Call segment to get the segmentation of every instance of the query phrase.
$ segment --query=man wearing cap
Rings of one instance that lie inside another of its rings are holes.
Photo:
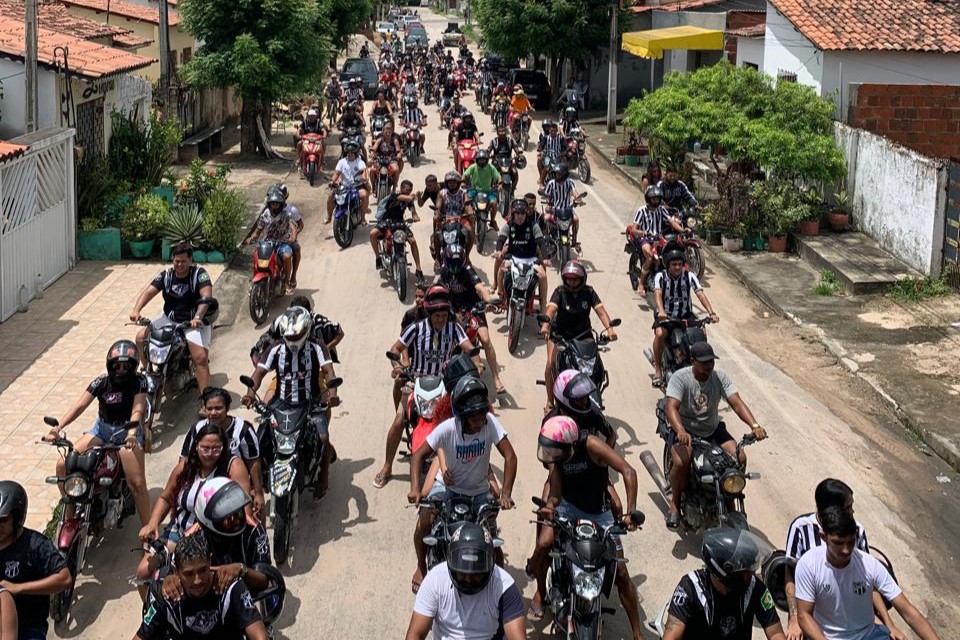
[[[666,418],[671,429],[668,441],[671,446],[673,463],[669,478],[672,494],[665,525],[672,530],[678,528],[680,521],[679,509],[682,495],[688,479],[692,450],[691,435],[717,444],[732,456],[737,455],[735,440],[728,432],[718,413],[721,398],[725,399],[731,408],[744,423],[751,427],[753,435],[760,441],[768,436],[739,394],[733,382],[724,371],[714,368],[716,358],[712,346],[705,342],[698,342],[691,346],[690,352],[692,365],[679,370],[670,378],[666,393]],[[745,456],[741,450],[740,457],[741,464],[745,464]]]
[[[298,162],[298,168],[303,167],[301,155],[302,151],[302,137],[308,133],[319,134],[325,139],[328,134],[327,128],[319,118],[319,113],[316,107],[312,107],[308,109],[305,119],[300,124],[296,138],[296,143]]]

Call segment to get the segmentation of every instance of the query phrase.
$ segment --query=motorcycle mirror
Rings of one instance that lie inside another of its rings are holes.
[[[542,498],[535,496],[534,495],[531,499],[533,503],[537,506],[543,508],[546,504],[546,503]]]
[[[502,539],[498,538],[493,538],[492,543],[493,548],[498,548],[503,547],[505,543]]]
[[[423,539],[424,544],[431,547],[437,545],[438,541],[436,537],[432,536],[425,536]]]
[[[619,326],[622,324],[622,320],[619,318],[615,318],[617,319],[613,319],[610,323],[611,328],[614,328]]]
[[[761,478],[761,473],[759,472],[748,472],[746,475],[747,478],[751,480],[756,480]]]
[[[208,296],[200,299],[197,304],[211,304],[217,302],[215,298],[210,296]]]
[[[241,383],[248,387],[253,387],[254,385],[253,379],[250,376],[242,375],[239,377]]]
[[[630,513],[631,520],[635,525],[640,526],[645,523],[645,514],[639,510],[635,510]]]
[[[55,418],[50,416],[46,416],[42,419],[48,426],[55,427],[59,427],[59,421]]]
[[[326,387],[329,389],[333,389],[337,388],[343,384],[343,379],[340,377],[336,377],[326,382]]]
[[[385,355],[386,355],[387,359],[391,361],[396,362],[400,361],[401,357],[400,354],[397,353],[393,351],[387,351]]]

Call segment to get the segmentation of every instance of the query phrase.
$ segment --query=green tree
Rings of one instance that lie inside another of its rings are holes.
[[[346,48],[350,38],[353,34],[358,33],[369,18],[373,10],[373,4],[371,0],[319,0],[322,13],[330,22],[333,32],[333,42],[336,47],[341,50]]]
[[[332,27],[316,0],[182,0],[178,7],[185,29],[203,43],[184,69],[188,82],[199,87],[236,86],[243,101],[241,116],[241,153],[254,154],[259,151],[256,120],[258,114],[269,113],[269,106],[275,100],[301,93],[322,74],[331,51]]]

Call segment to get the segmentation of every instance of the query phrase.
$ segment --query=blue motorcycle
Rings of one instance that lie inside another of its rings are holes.
[[[355,229],[360,225],[360,199],[358,187],[354,186],[339,185],[334,196],[335,205],[334,216],[334,239],[341,248],[348,248],[352,243]]]

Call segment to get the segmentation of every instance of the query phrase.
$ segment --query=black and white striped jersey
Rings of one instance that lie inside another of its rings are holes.
[[[549,181],[545,188],[544,193],[548,199],[552,208],[557,209],[563,209],[572,207],[572,195],[575,188],[575,184],[573,180],[569,178],[564,181],[559,182],[554,179]]]
[[[557,156],[561,155],[566,150],[566,138],[558,133],[555,137],[544,133],[539,136],[538,147],[538,151],[542,151],[545,155],[550,156],[550,155]]]
[[[682,318],[692,313],[692,296],[703,289],[695,274],[685,271],[676,278],[671,277],[666,271],[659,271],[656,275],[654,281],[654,290],[662,290],[664,308],[669,318]]]
[[[820,527],[815,513],[809,513],[797,517],[791,524],[788,531],[786,546],[787,557],[798,559],[812,548],[821,546],[823,542],[820,536]],[[857,535],[856,548],[869,554],[869,548],[866,534],[864,528],[858,520],[857,525]]]
[[[323,366],[332,363],[323,345],[309,339],[301,350],[295,354],[283,341],[276,343],[258,365],[258,367],[276,372],[278,383],[277,396],[290,405],[295,406],[310,402],[319,392]]]
[[[647,206],[640,207],[635,214],[634,223],[639,227],[639,231],[642,236],[651,237],[658,237],[662,235],[668,219],[670,216],[668,210],[662,205],[655,208],[651,208]]]
[[[411,355],[411,370],[416,376],[429,375],[439,376],[442,372],[443,366],[450,357],[455,347],[468,339],[465,332],[451,317],[450,321],[439,330],[434,329],[428,317],[408,326],[401,334],[400,340],[407,348]]]

